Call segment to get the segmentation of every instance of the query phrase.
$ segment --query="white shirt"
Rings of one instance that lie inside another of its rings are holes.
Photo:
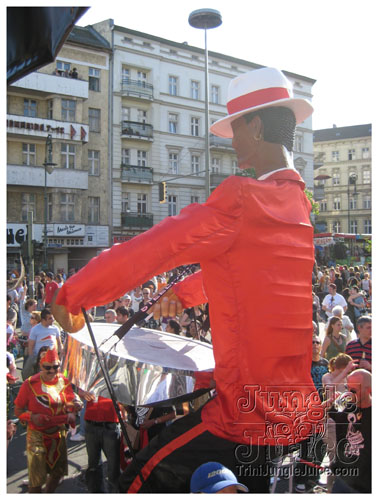
[[[334,296],[330,294],[326,295],[322,303],[322,306],[326,306],[330,311],[326,310],[326,313],[328,317],[332,317],[332,310],[335,306],[339,305],[343,307],[343,308],[347,307],[347,303],[342,295],[336,293]]]

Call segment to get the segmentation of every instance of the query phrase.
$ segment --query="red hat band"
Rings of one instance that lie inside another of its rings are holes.
[[[284,99],[290,98],[289,92],[286,88],[278,87],[274,87],[272,88],[268,88],[262,89],[246,94],[240,96],[228,102],[227,105],[228,112],[230,115],[251,108],[262,105],[279,100]]]

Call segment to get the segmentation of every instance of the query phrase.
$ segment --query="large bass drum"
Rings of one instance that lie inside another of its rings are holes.
[[[166,406],[175,402],[189,400],[195,385],[195,372],[213,371],[214,367],[213,349],[211,345],[202,342],[172,334],[150,329],[134,327],[120,340],[113,335],[120,325],[104,323],[90,323],[103,361],[108,371],[117,400],[123,404],[137,406]],[[64,346],[62,372],[74,384],[83,390],[93,392],[95,396],[110,397],[87,327],[74,334],[68,334]]]

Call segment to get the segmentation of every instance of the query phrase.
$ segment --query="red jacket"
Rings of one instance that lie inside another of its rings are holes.
[[[260,444],[289,444],[302,439],[313,430],[311,426],[323,416],[318,407],[318,395],[311,378],[312,338],[312,270],[314,261],[313,230],[309,217],[311,206],[304,192],[304,183],[296,171],[285,169],[274,173],[262,181],[236,176],[229,177],[212,193],[206,203],[188,205],[178,216],[168,217],[148,231],[122,244],[115,245],[90,261],[87,266],[68,280],[59,292],[57,303],[65,305],[70,312],[78,314],[82,308],[108,303],[128,289],[132,289],[152,276],[180,265],[199,262],[202,270],[203,289],[209,301],[215,364],[214,376],[218,396],[202,410],[203,420],[213,434],[237,442]]]

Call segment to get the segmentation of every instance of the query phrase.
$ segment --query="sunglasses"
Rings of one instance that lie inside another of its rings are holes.
[[[42,365],[42,368],[47,371],[53,370],[56,371],[60,368],[60,365]]]
[[[322,343],[319,341],[313,341],[312,344],[318,344],[318,345]]]

